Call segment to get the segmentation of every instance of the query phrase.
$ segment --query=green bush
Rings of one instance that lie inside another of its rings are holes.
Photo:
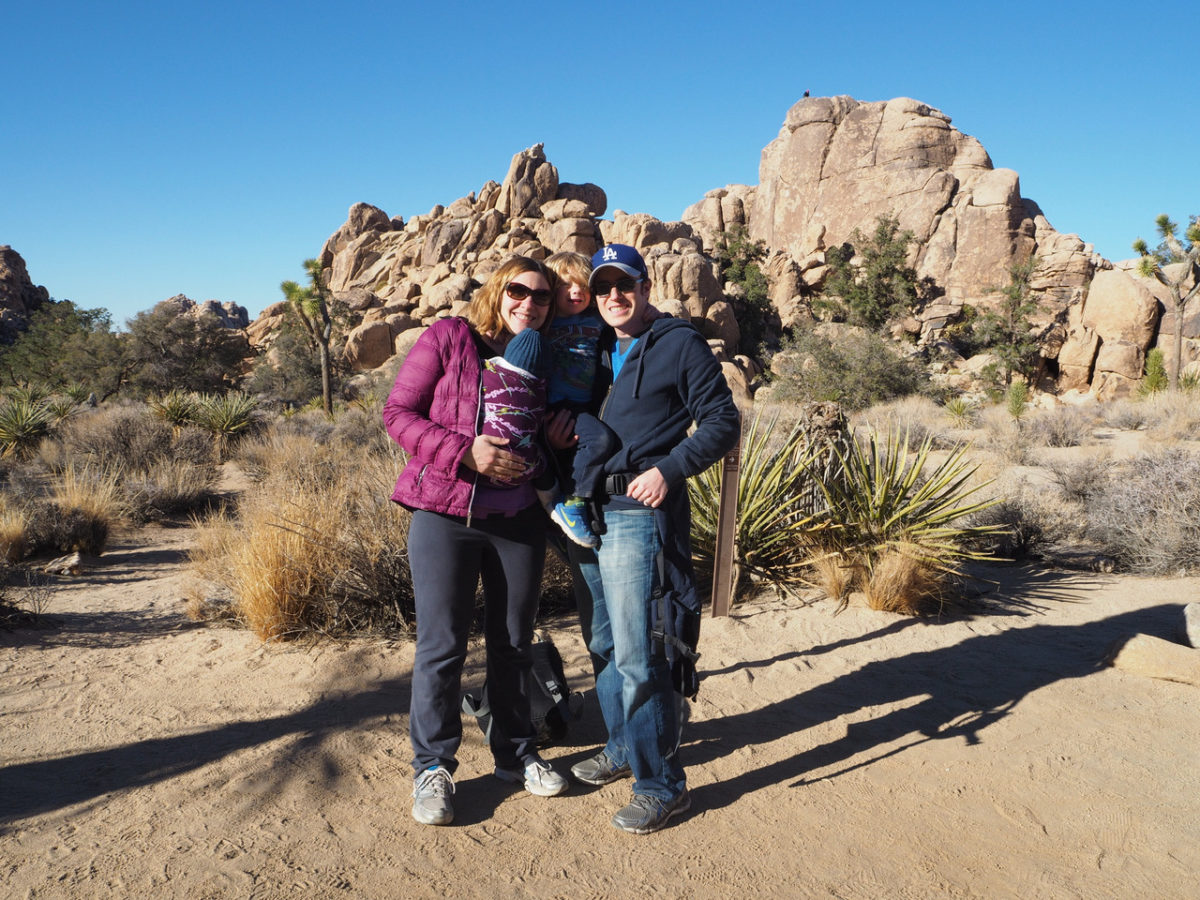
[[[1169,379],[1166,369],[1163,351],[1157,347],[1150,350],[1145,360],[1145,374],[1138,386],[1138,393],[1144,397],[1164,390],[1168,387]]]
[[[859,410],[890,399],[932,390],[927,374],[918,362],[901,356],[890,341],[864,329],[848,328],[841,330],[835,342],[811,331],[797,333],[785,344],[772,364],[772,395],[781,402],[830,401],[839,403],[849,411]]]
[[[822,297],[813,303],[814,310],[836,321],[843,321],[877,330],[890,318],[903,315],[913,308],[920,296],[921,285],[915,271],[907,262],[908,248],[917,240],[912,231],[900,230],[898,217],[885,215],[878,218],[870,236],[855,228],[846,244],[829,248],[826,254],[831,273],[825,284]]]

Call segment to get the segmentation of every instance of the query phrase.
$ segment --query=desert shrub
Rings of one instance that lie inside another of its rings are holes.
[[[744,433],[738,482],[738,513],[735,527],[734,596],[743,582],[756,581],[789,592],[801,581],[805,561],[804,538],[813,525],[811,466],[815,457],[823,448],[801,421],[787,429],[777,428],[779,420],[756,415]],[[701,572],[713,573],[723,464],[719,462],[688,482],[692,511],[691,537],[694,557]]]
[[[73,421],[62,435],[60,452],[52,454],[43,449],[42,458],[55,470],[76,465],[113,472],[120,489],[125,513],[137,523],[201,509],[211,501],[217,478],[211,438],[198,427],[187,425],[171,425],[149,412],[147,407],[138,404],[86,412]]]
[[[0,493],[0,566],[6,566],[19,561],[26,555],[28,547],[28,531],[26,515],[22,506],[17,504],[7,493]],[[4,578],[0,578],[1,585]]]
[[[916,240],[912,230],[900,230],[898,217],[889,215],[878,216],[873,232],[866,234],[856,228],[846,244],[829,248],[826,253],[830,269],[822,297],[812,303],[815,310],[836,320],[878,328],[889,318],[904,314],[917,303],[921,292],[921,283],[907,259],[909,246]]]
[[[332,440],[347,446],[361,448],[368,452],[389,453],[395,444],[384,428],[380,409],[368,403],[365,408],[358,406],[352,406],[336,414],[333,429],[330,436]]]
[[[826,528],[812,535],[810,556],[822,560],[817,576],[832,569],[843,572],[835,584],[823,584],[829,594],[845,604],[850,589],[863,590],[871,607],[914,615],[942,609],[949,596],[966,560],[990,558],[976,547],[997,528],[991,525],[973,525],[963,520],[990,507],[996,501],[972,499],[987,484],[969,484],[977,467],[965,461],[965,447],[957,448],[935,466],[930,459],[931,443],[927,440],[911,455],[903,435],[893,432],[851,443],[845,454],[838,450],[843,477],[819,481],[827,501]]]
[[[1032,460],[1031,443],[1021,428],[1018,422],[1014,421],[1007,409],[1001,406],[990,406],[980,411],[980,419],[984,432],[984,446],[1009,464],[1019,466],[1031,464]]]
[[[1085,498],[1087,533],[1124,570],[1145,574],[1185,574],[1200,571],[1200,523],[1196,517],[1200,506],[1200,456],[1179,448],[1169,448],[1114,464],[1110,467],[1108,478]]]
[[[1052,410],[1035,415],[1025,425],[1024,431],[1030,442],[1035,445],[1059,448],[1081,446],[1091,441],[1093,426],[1093,417],[1084,411],[1073,407],[1058,407]]]
[[[1166,390],[1170,381],[1166,370],[1163,351],[1156,347],[1148,352],[1145,363],[1145,373],[1138,386],[1138,392],[1140,396],[1144,397]]]
[[[21,510],[25,529],[24,556],[47,554],[78,552],[94,556],[102,554],[111,531],[124,511],[116,473],[95,468],[69,466],[52,482],[49,495],[30,500]]]
[[[747,226],[738,225],[723,233],[719,239],[717,247],[718,265],[736,310],[740,336],[739,353],[759,357],[769,334],[777,332],[778,314],[771,304],[768,292],[768,280],[760,265],[767,255],[764,242],[751,240]]]
[[[1101,416],[1104,423],[1109,427],[1123,430],[1139,430],[1145,428],[1149,423],[1151,418],[1149,406],[1145,403],[1129,399],[1120,399],[1101,405]]]
[[[787,342],[773,363],[773,395],[779,402],[834,401],[851,411],[862,409],[894,398],[916,393],[930,386],[927,376],[919,363],[900,355],[890,341],[864,329],[845,328],[839,332],[835,342],[815,332],[798,332]]]
[[[1147,431],[1151,437],[1160,442],[1172,442],[1182,440],[1194,440],[1200,437],[1200,406],[1190,394],[1180,391],[1169,391],[1156,394],[1146,399],[1143,403],[1148,415]]]
[[[1073,461],[1051,462],[1048,467],[1055,482],[1061,489],[1065,498],[1074,502],[1085,502],[1094,492],[1102,487],[1113,464],[1105,454]]]
[[[1028,385],[1022,381],[1014,381],[1009,385],[1004,394],[1005,409],[1014,421],[1019,423],[1029,410],[1029,392]]]
[[[122,479],[121,488],[127,513],[130,519],[139,524],[175,515],[190,513],[201,509],[212,500],[217,483],[217,470],[211,465],[198,466],[184,459],[157,460],[148,470],[127,473]]]
[[[152,415],[164,422],[177,428],[194,422],[198,401],[197,396],[183,391],[173,390],[165,394],[154,397],[148,398],[147,404]]]

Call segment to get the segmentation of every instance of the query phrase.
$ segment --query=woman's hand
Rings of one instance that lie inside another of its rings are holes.
[[[524,460],[512,453],[501,448],[509,443],[508,439],[487,435],[478,435],[461,461],[467,468],[494,479],[501,480],[512,480],[525,472],[526,464]]]
[[[578,439],[574,432],[575,417],[566,409],[558,409],[545,420],[545,432],[547,441],[552,449],[556,451],[566,449],[576,444]]]

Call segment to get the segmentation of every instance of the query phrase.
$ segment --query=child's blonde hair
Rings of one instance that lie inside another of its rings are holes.
[[[545,260],[545,264],[558,278],[560,283],[575,283],[587,288],[592,271],[592,266],[589,258],[577,252],[561,251],[550,256]]]

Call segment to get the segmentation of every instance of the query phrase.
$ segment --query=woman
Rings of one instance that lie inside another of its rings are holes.
[[[482,577],[485,604],[486,665],[489,696],[496,726],[490,740],[498,778],[519,783],[536,796],[554,796],[566,790],[566,781],[536,755],[526,683],[545,545],[545,522],[528,474],[529,461],[506,448],[507,440],[482,433],[484,360],[502,353],[512,336],[526,329],[542,329],[550,313],[555,277],[541,262],[517,256],[503,264],[475,294],[466,319],[451,317],[436,321],[414,345],[399,372],[382,414],[388,432],[410,455],[391,499],[414,511],[407,544],[415,596],[417,636],[411,691],[410,736],[414,751],[413,817],[423,824],[443,825],[452,821],[456,752],[461,741],[460,686],[477,585]]]

